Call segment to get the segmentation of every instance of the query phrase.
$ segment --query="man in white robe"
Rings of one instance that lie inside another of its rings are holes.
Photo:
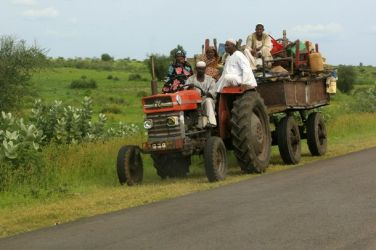
[[[262,65],[262,58],[267,61],[272,59],[272,56],[270,52],[271,51],[273,47],[272,43],[271,38],[269,35],[264,32],[264,28],[263,24],[260,23],[256,25],[255,32],[250,35],[247,37],[246,46],[244,53],[248,60],[249,60],[251,67],[253,70]]]
[[[185,84],[196,88],[197,92],[198,90],[202,96],[203,101],[202,103],[203,109],[205,114],[208,119],[207,127],[215,127],[217,124],[215,116],[215,110],[214,112],[215,107],[216,89],[216,84],[214,78],[210,76],[205,74],[206,67],[206,63],[202,61],[198,61],[196,65],[196,73],[188,78]]]
[[[228,39],[225,44],[225,49],[228,54],[226,58],[221,78],[217,81],[217,92],[221,91],[223,87],[244,85],[248,88],[253,88],[257,86],[257,83],[252,71],[248,60],[243,53],[237,50],[236,45],[236,41],[233,39]]]

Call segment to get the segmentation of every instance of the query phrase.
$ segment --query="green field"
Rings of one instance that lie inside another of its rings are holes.
[[[41,175],[27,183],[15,185],[9,190],[0,193],[0,237],[8,236],[42,227],[54,225],[80,218],[145,204],[156,201],[171,198],[252,178],[256,178],[260,175],[243,175],[230,151],[228,154],[230,171],[225,181],[216,183],[208,183],[203,168],[202,157],[194,156],[189,177],[181,180],[173,179],[162,181],[156,174],[149,156],[143,157],[145,173],[143,185],[131,187],[119,185],[115,169],[116,153],[122,144],[140,144],[145,137],[143,132],[138,135],[123,139],[112,139],[108,141],[75,145],[48,145],[43,149],[42,158],[45,164]],[[85,95],[93,98],[95,115],[104,110],[109,119],[110,125],[119,121],[141,125],[143,117],[140,99],[142,95],[150,93],[149,81],[150,77],[145,64],[133,62],[138,65],[137,73],[146,79],[139,81],[128,81],[131,72],[54,67],[36,73],[33,78],[35,96],[28,98],[22,113],[27,116],[33,102],[33,98],[40,98],[49,103],[55,100],[61,100],[66,104],[78,106]],[[269,174],[315,161],[348,153],[353,151],[376,146],[376,113],[354,113],[351,108],[354,103],[353,96],[339,93],[332,97],[332,104],[321,109],[326,119],[329,136],[328,151],[324,157],[311,157],[304,141],[303,143],[301,164],[294,166],[287,166],[282,163],[277,148],[273,147],[271,163],[266,173]],[[98,88],[77,90],[69,88],[71,81],[81,78],[82,75],[97,82]],[[374,67],[366,70],[363,84],[355,87],[372,86]],[[108,75],[117,76],[119,80],[108,79]]]
[[[51,103],[55,100],[60,100],[70,105],[78,106],[85,96],[90,96],[93,100],[95,113],[103,112],[109,117],[109,122],[120,121],[138,123],[142,121],[141,97],[145,94],[150,94],[150,80],[146,81],[129,81],[128,78],[131,73],[119,71],[103,71],[87,69],[65,68],[52,68],[35,73],[32,81],[34,86],[35,97],[41,98],[44,102]],[[71,82],[80,78],[85,75],[89,79],[94,79],[97,83],[98,87],[94,89],[72,89],[69,87]],[[144,78],[149,79],[150,77],[145,66],[140,68],[139,74]],[[33,101],[31,97],[26,108],[31,108]],[[108,79],[108,76],[117,77],[119,80]]]

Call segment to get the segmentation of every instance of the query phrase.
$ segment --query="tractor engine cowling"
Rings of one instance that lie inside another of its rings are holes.
[[[160,94],[142,98],[143,107],[145,115],[144,126],[148,134],[148,141],[142,144],[142,148],[144,152],[167,151],[180,151],[184,150],[186,142],[186,132],[197,126],[199,116],[201,115],[200,108],[202,100],[200,94],[195,90],[184,90],[184,91],[168,94]]]

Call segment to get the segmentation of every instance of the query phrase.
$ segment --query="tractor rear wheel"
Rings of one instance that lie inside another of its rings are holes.
[[[172,177],[170,178],[179,177],[185,177],[189,171],[189,167],[191,163],[191,157],[189,156],[185,156],[180,153],[169,153],[165,154],[153,153],[151,156],[153,160],[154,167],[156,168],[158,176],[159,175],[163,180],[167,177]]]
[[[117,157],[117,173],[120,184],[126,183],[130,186],[142,182],[143,178],[143,162],[140,154],[140,150],[138,146],[131,145],[127,145],[120,148]]]
[[[308,117],[306,125],[307,127],[307,143],[310,151],[313,156],[320,156],[325,154],[327,149],[327,133],[325,123],[323,118],[320,113],[316,112],[312,112]]]
[[[226,148],[221,138],[212,136],[208,139],[204,148],[204,157],[205,169],[206,175],[209,181],[209,182],[213,182],[221,180],[225,178],[227,171],[228,166],[227,165],[227,159]]]
[[[231,132],[232,142],[234,149],[234,153],[241,168],[244,172],[249,173],[255,172],[260,173],[264,172],[268,165],[270,160],[271,150],[271,136],[269,124],[269,119],[266,108],[263,101],[258,92],[254,91],[247,91],[233,102],[233,107],[231,113]]]
[[[281,158],[283,159],[284,163],[289,164],[296,164],[300,161],[301,157],[301,145],[300,134],[298,125],[295,120],[292,116],[286,116],[280,121],[277,129],[278,143],[279,150]]]

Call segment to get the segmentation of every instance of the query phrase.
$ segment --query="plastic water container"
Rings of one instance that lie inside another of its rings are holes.
[[[335,94],[336,92],[336,78],[332,77],[334,76],[329,76],[326,81],[326,92],[330,94]]]
[[[320,53],[311,53],[310,55],[309,53],[309,58],[310,68],[312,72],[319,72],[324,70],[323,60]]]

